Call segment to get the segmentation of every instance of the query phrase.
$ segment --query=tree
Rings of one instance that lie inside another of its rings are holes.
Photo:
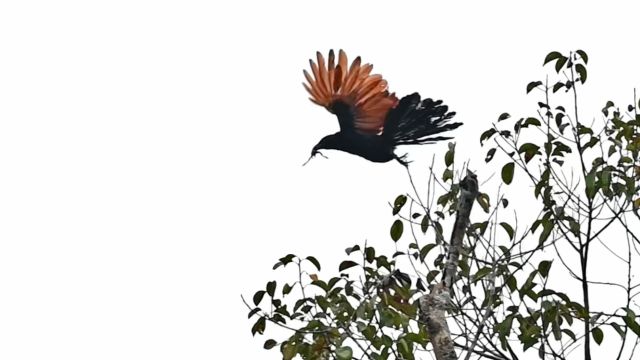
[[[500,181],[493,197],[482,189],[492,183],[479,184],[473,172],[455,162],[455,144],[451,143],[444,157],[444,170],[440,171],[432,161],[426,192],[421,194],[414,185],[411,193],[399,195],[390,205],[393,218],[389,233],[394,248],[390,254],[367,244],[349,246],[336,276],[320,278],[321,263],[313,256],[301,257],[290,254],[279,259],[273,269],[295,268],[296,277],[288,282],[269,281],[247,304],[254,334],[264,334],[268,323],[289,330],[291,335],[279,341],[268,339],[263,346],[268,349],[278,346],[285,360],[298,355],[304,359],[404,359],[431,358],[426,352],[434,352],[437,359],[518,359],[522,358],[591,359],[597,345],[606,344],[610,358],[632,359],[640,341],[638,268],[634,266],[640,254],[640,126],[639,103],[634,90],[634,103],[621,108],[608,100],[598,121],[585,122],[579,115],[579,88],[586,83],[588,55],[579,49],[566,55],[554,51],[545,56],[544,65],[552,66],[552,79],[529,82],[525,91],[538,102],[537,114],[516,119],[504,112],[479,139],[487,150],[486,161],[500,171]],[[509,201],[509,189],[519,192],[533,190],[527,200]],[[608,291],[607,302],[593,303],[592,292]],[[615,259],[615,266],[595,268],[606,255]],[[470,216],[475,201],[483,211]],[[446,237],[446,226],[452,226],[452,237]],[[515,215],[507,214],[515,206]]]

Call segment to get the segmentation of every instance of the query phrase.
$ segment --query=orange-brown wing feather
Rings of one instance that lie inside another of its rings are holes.
[[[329,88],[335,91],[334,83],[335,71],[335,55],[333,50],[330,50],[328,60],[328,72]]]
[[[357,131],[372,134],[377,134],[382,130],[387,113],[391,108],[395,107],[398,101],[396,95],[388,93],[388,85],[381,75],[371,73],[373,66],[369,64],[362,64],[361,57],[356,57],[350,65],[344,51],[339,49],[337,65],[335,61],[335,53],[331,49],[326,64],[324,57],[319,51],[316,55],[317,63],[310,59],[311,74],[303,69],[303,73],[307,82],[302,84],[310,95],[310,100],[316,104],[324,107],[331,112],[333,104],[337,101],[344,102],[353,108],[355,116],[354,127]]]

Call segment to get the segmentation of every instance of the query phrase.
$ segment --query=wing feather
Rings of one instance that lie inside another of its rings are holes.
[[[323,88],[321,83],[319,80],[320,78],[318,66],[311,60],[309,60],[310,62],[311,69],[314,76],[314,80],[313,84],[310,84],[313,89],[318,93],[321,98],[320,98],[316,99],[320,102],[322,97],[323,98],[330,96],[330,94],[323,91]]]
[[[363,64],[360,56],[356,57],[349,65],[346,53],[342,50],[338,50],[337,63],[334,50],[330,50],[326,62],[324,56],[318,51],[316,55],[316,62],[309,60],[311,71],[303,70],[306,83],[303,83],[305,89],[311,95],[310,100],[314,103],[324,107],[333,114],[336,106],[340,102],[342,109],[346,105],[350,110],[346,120],[339,117],[342,130],[350,128],[362,133],[379,134],[382,130],[388,112],[397,105],[398,100],[395,95],[389,93],[387,81],[379,74],[371,74],[374,65],[368,64]]]
[[[325,61],[323,55],[319,52],[317,52],[317,57],[319,72],[319,78],[318,82],[322,85],[324,95],[325,94],[331,94],[331,88],[329,85],[327,70],[325,63]]]
[[[339,91],[341,87],[343,81],[344,73],[343,68],[339,65],[338,65],[335,70],[335,76],[333,88],[334,93],[337,94]]]
[[[334,90],[335,74],[334,75],[335,69],[335,55],[333,50],[330,50],[328,58],[328,81],[329,89]]]

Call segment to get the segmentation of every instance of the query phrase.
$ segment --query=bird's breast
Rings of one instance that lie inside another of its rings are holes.
[[[344,150],[355,155],[357,155],[374,162],[386,162],[395,159],[394,151],[394,147],[385,140],[382,136],[355,133],[353,134],[347,134],[343,142],[346,146]]]

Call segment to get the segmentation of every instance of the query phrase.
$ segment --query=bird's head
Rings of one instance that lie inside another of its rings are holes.
[[[327,158],[327,157],[319,151],[322,149],[338,149],[338,140],[335,134],[326,136],[319,141],[312,149],[311,154],[309,158],[303,165],[305,165],[312,159],[317,155]]]

